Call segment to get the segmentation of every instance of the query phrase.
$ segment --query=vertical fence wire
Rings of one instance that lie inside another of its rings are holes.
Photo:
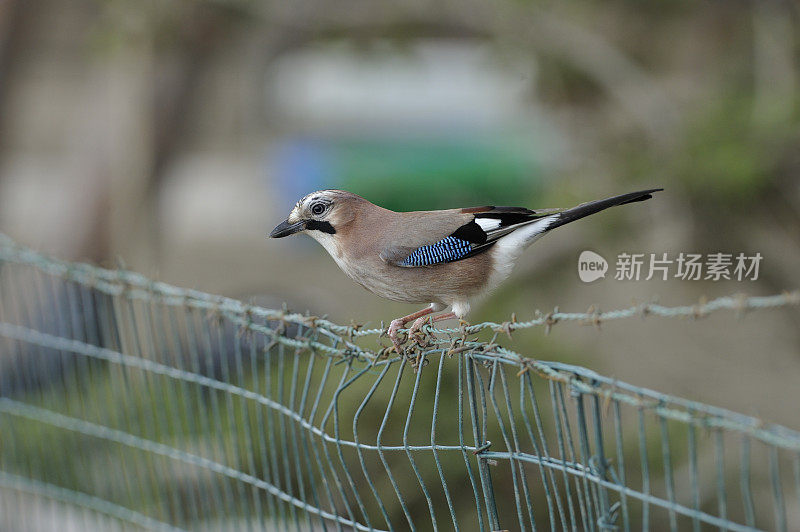
[[[133,527],[157,530],[258,530],[268,528],[299,530],[616,530],[647,529],[800,530],[800,434],[741,415],[608,379],[587,369],[532,360],[491,343],[474,341],[454,330],[434,330],[427,343],[411,348],[402,356],[362,339],[378,332],[341,327],[321,319],[247,306],[235,301],[157,283],[134,274],[51,260],[0,238],[0,513],[0,528],[12,528],[37,516],[76,520],[85,528]],[[798,303],[794,295],[710,304],[710,309],[759,308]],[[662,316],[684,313],[659,307]]]

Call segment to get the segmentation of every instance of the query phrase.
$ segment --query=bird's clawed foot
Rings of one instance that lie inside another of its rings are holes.
[[[425,316],[416,318],[405,336],[401,336],[399,332],[407,322],[404,318],[399,318],[391,321],[387,334],[392,342],[394,348],[398,354],[403,354],[403,344],[413,339],[415,343],[421,347],[428,346],[426,339],[427,334],[421,331],[422,328],[430,318]]]
[[[418,320],[433,312],[433,307],[427,307],[416,312],[403,317],[392,320],[388,329],[387,333],[397,353],[403,355],[402,346],[410,337],[410,334],[401,340],[398,337],[399,330],[404,327],[405,324],[412,320]]]
[[[428,340],[434,336],[428,331],[422,328],[427,324],[431,324],[435,322],[435,318],[427,317],[421,317],[416,319],[409,330],[408,334],[408,338],[413,340],[419,347],[423,348],[428,346],[432,343]]]
[[[420,331],[422,327],[426,322],[430,320],[430,317],[426,316],[422,317],[416,319],[409,330],[409,337],[413,336],[416,333]]]
[[[439,321],[458,317],[452,312],[445,313],[432,318],[428,315],[434,312],[432,306],[409,315],[392,320],[388,329],[387,334],[392,342],[394,348],[400,356],[404,354],[402,347],[407,341],[413,339],[418,346],[423,348],[429,345],[428,337],[431,336],[429,332],[422,328],[428,323],[432,324]],[[406,336],[402,338],[399,337],[399,332],[410,320],[414,320],[412,325],[408,331]],[[463,327],[464,322],[460,320]]]
[[[394,347],[398,354],[402,354],[402,345],[408,338],[404,338],[401,342],[398,338],[398,332],[405,324],[404,318],[398,318],[393,320],[392,320],[388,329],[388,335]]]

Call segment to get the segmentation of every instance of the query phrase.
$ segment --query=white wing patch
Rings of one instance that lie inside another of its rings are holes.
[[[542,218],[534,222],[519,228],[507,235],[502,237],[498,240],[497,247],[501,249],[503,254],[516,258],[522,251],[540,237],[545,231],[560,215],[556,214]]]
[[[476,218],[475,221],[484,231],[489,231],[500,227],[501,221],[497,219],[487,218]]]
[[[522,227],[499,239],[493,250],[493,269],[487,285],[487,292],[492,290],[509,276],[517,259],[524,249],[541,237],[549,226],[560,216],[556,214],[542,218],[533,223]]]

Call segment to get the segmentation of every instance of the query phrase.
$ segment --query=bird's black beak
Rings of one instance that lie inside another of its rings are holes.
[[[273,229],[269,236],[273,238],[280,238],[288,236],[296,233],[301,231],[305,229],[305,221],[300,221],[293,224],[290,224],[288,220],[285,220]]]

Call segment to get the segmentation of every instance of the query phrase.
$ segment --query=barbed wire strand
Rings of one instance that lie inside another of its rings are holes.
[[[240,317],[249,316],[295,323],[323,329],[347,338],[353,338],[385,334],[387,329],[340,325],[323,318],[244,304],[240,301],[195,290],[179,288],[162,282],[154,281],[138,273],[121,270],[110,270],[83,263],[72,263],[51,258],[19,245],[0,232],[0,260],[33,266],[46,273],[91,286],[110,295],[125,294],[128,298],[149,300],[155,295],[166,305],[189,306]],[[741,313],[751,310],[775,308],[800,305],[800,289],[775,295],[763,296],[730,295],[707,301],[702,299],[695,304],[671,307],[653,303],[641,303],[627,308],[608,311],[574,312],[561,312],[557,310],[545,313],[537,309],[535,318],[525,321],[512,320],[500,323],[488,321],[457,328],[438,328],[427,326],[426,330],[432,333],[461,333],[472,334],[488,329],[497,332],[506,332],[542,326],[550,327],[560,322],[580,322],[597,326],[604,322],[635,317],[654,316],[676,318],[701,318],[722,310],[731,310]]]

